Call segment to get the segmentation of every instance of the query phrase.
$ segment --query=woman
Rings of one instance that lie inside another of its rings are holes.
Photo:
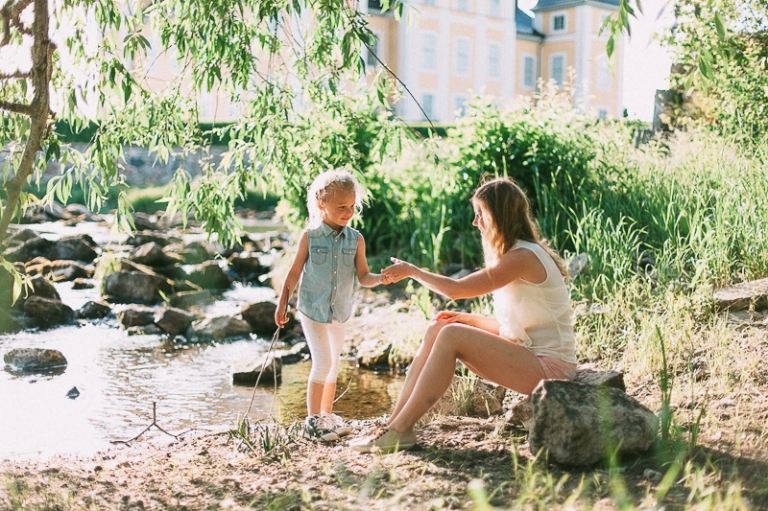
[[[529,202],[521,188],[510,178],[498,178],[478,187],[472,199],[475,216],[472,224],[480,230],[486,263],[485,268],[460,279],[453,279],[423,270],[409,263],[392,258],[394,264],[381,272],[395,282],[407,278],[413,278],[431,290],[453,299],[471,298],[493,292],[495,318],[460,312],[441,311],[431,322],[406,377],[402,392],[385,429],[378,434],[351,442],[353,449],[364,452],[387,452],[409,448],[416,444],[414,425],[448,389],[454,376],[456,359],[483,378],[520,393],[530,394],[542,379],[574,379],[576,364],[569,295],[564,278],[566,274],[562,261],[541,234],[531,214]]]

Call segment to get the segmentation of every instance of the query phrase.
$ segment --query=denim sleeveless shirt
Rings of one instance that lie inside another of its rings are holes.
[[[309,254],[302,273],[299,288],[298,310],[312,320],[321,323],[331,323],[334,318],[340,322],[348,321],[352,311],[355,271],[355,258],[358,242],[359,232],[345,225],[338,235],[328,224],[322,223],[320,227],[307,230]]]

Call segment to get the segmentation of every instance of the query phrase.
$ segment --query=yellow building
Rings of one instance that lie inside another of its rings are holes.
[[[621,98],[622,44],[616,46],[614,71],[610,69],[605,53],[607,35],[597,35],[602,21],[616,11],[619,0],[540,0],[534,9],[535,17],[531,18],[511,0],[404,0],[408,7],[417,9],[416,23],[397,22],[391,13],[381,14],[379,0],[369,0],[362,6],[368,9],[370,27],[379,38],[374,51],[405,84],[421,106],[407,95],[395,106],[396,112],[409,121],[425,120],[425,115],[434,121],[450,122],[461,113],[463,104],[474,94],[493,96],[501,104],[519,95],[534,93],[540,79],[553,79],[560,85],[565,84],[571,67],[575,70],[575,98],[578,107],[599,117],[614,118],[622,114]],[[369,55],[368,64],[376,65],[375,59]]]

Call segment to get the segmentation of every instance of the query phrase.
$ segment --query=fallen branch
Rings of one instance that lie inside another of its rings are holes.
[[[154,426],[162,432],[177,439],[187,431],[175,435],[165,430],[157,424],[156,417],[156,402],[153,402],[153,422],[149,425],[137,435],[130,439],[126,440],[113,440],[109,443],[116,444],[120,444],[120,443],[128,445],[132,441],[136,440]]]

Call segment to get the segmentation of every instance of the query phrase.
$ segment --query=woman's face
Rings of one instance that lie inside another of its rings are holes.
[[[473,207],[475,215],[473,220],[472,225],[476,226],[480,231],[481,235],[485,235],[489,223],[489,219],[488,214],[484,207],[478,202],[473,202]]]

